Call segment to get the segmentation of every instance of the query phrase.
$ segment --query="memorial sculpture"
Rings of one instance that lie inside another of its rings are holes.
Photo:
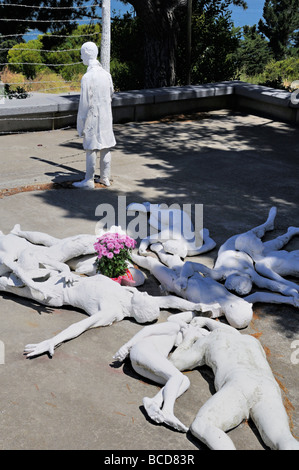
[[[16,224],[12,230],[8,235],[0,234],[0,255],[18,260],[18,266],[24,270],[28,269],[32,269],[33,260],[35,260],[35,268],[39,263],[52,262],[57,259],[57,262],[65,263],[65,271],[69,272],[70,269],[78,274],[84,274],[89,276],[97,274],[97,254],[94,246],[100,236],[106,233],[115,233],[126,234],[119,226],[111,226],[108,231],[101,230],[97,235],[85,234],[80,234],[60,239],[39,231],[29,231],[21,230],[20,224]],[[132,265],[132,263],[128,263],[128,267],[133,277],[133,281],[131,285],[137,287],[144,283],[145,277],[143,273]]]
[[[226,324],[205,317],[195,317],[182,342],[171,355],[170,360],[180,371],[193,369],[205,365],[213,369],[216,392],[200,409],[190,428],[193,435],[213,450],[235,450],[235,446],[226,432],[240,424],[243,420],[251,418],[255,424],[265,444],[272,449],[281,450],[299,450],[299,443],[291,434],[288,417],[283,404],[280,388],[274,377],[260,342],[252,336],[240,332]],[[204,328],[208,327],[209,333]]]
[[[169,316],[167,321],[146,326],[143,328],[131,339],[118,350],[113,357],[116,361],[123,361],[129,356],[133,369],[140,375],[157,383],[164,385],[160,390],[153,398],[145,397],[143,400],[144,407],[149,417],[155,422],[160,424],[164,423],[178,431],[187,432],[188,428],[174,415],[174,407],[176,399],[184,393],[189,387],[190,383],[189,379],[178,370],[170,361],[168,357],[172,349],[180,344],[187,326],[186,321],[190,321],[194,316],[193,312],[185,312]]]
[[[196,271],[217,281],[224,281],[224,286],[229,290],[243,296],[251,292],[253,285],[281,294],[291,298],[287,302],[284,298],[282,303],[290,303],[295,306],[299,307],[299,285],[286,279],[281,276],[299,276],[299,251],[281,251],[282,247],[289,242],[291,238],[299,234],[299,229],[295,227],[289,227],[286,233],[270,241],[262,242],[262,238],[268,230],[273,230],[276,213],[276,208],[272,207],[270,211],[266,222],[242,234],[236,235],[230,238],[220,247],[216,261],[212,269],[200,263],[186,261],[181,272],[181,281],[182,285]],[[271,302],[271,296],[268,292],[265,296],[265,302]],[[282,296],[272,295],[274,303]],[[259,299],[262,299],[262,292],[259,292]]]
[[[122,362],[129,354],[132,367],[138,374],[159,384],[165,384],[153,398],[144,397],[143,404],[149,417],[157,423],[166,424],[179,431],[185,432],[189,429],[174,414],[174,406],[177,399],[190,388],[190,380],[180,372],[191,370],[206,365],[213,369],[216,392],[200,409],[190,428],[193,435],[213,450],[235,450],[235,446],[226,432],[237,426],[244,420],[252,418],[265,444],[272,449],[287,450],[299,450],[299,443],[291,434],[288,417],[283,404],[280,388],[274,377],[260,342],[251,335],[243,334],[227,324],[208,318],[195,316],[193,312],[186,312],[175,315],[169,315],[168,321],[144,327],[116,352],[113,358]]]
[[[160,316],[160,309],[194,310],[200,312],[206,312],[218,307],[217,304],[209,305],[201,303],[193,303],[174,296],[152,296],[133,287],[122,286],[105,276],[99,274],[91,277],[78,277],[77,281],[66,286],[58,276],[52,275],[45,282],[50,284],[49,288],[53,293],[52,299],[43,303],[51,306],[60,307],[64,305],[70,305],[85,311],[90,317],[73,324],[53,337],[36,344],[27,344],[24,351],[29,358],[46,352],[53,356],[55,347],[68,340],[75,338],[88,329],[101,326],[107,326],[129,317],[140,323],[152,322]],[[0,277],[0,290],[28,297],[34,299],[30,290],[22,291],[23,287],[17,286],[12,286],[7,278]]]
[[[22,231],[16,225],[11,234],[0,236],[0,259],[5,263],[1,265],[2,269],[0,280],[0,290],[37,301],[42,304],[52,307],[60,307],[68,305],[84,310],[90,317],[76,323],[51,339],[25,348],[29,357],[46,352],[53,354],[55,347],[62,342],[77,336],[89,328],[109,325],[126,317],[133,317],[136,321],[141,323],[155,320],[159,316],[160,308],[168,308],[182,310],[196,310],[204,312],[219,311],[219,306],[214,302],[210,305],[190,302],[172,295],[154,297],[138,291],[135,287],[123,287],[107,277],[99,274],[87,277],[83,277],[70,272],[69,268],[64,262],[66,258],[88,253],[93,249],[96,237],[91,235],[80,235],[63,239],[58,239],[41,232]],[[44,246],[37,244],[44,242]]]
[[[224,315],[231,326],[238,328],[245,328],[250,323],[253,313],[252,308],[252,304],[230,292],[220,283],[208,277],[205,277],[196,270],[188,277],[183,277],[181,273],[184,268],[185,262],[177,255],[169,255],[164,250],[162,244],[159,243],[151,245],[151,250],[157,254],[158,258],[150,256],[141,256],[132,252],[132,261],[142,268],[149,270],[152,275],[157,279],[165,291],[173,293],[190,301],[209,303],[215,302],[220,305],[220,309],[211,311],[212,319]]]
[[[110,149],[116,145],[113,129],[112,106],[113,84],[111,76],[101,65],[97,59],[98,53],[98,49],[95,43],[91,42],[85,42],[81,48],[81,57],[84,64],[88,66],[87,71],[82,79],[79,106],[77,117],[77,129],[79,136],[83,137],[83,147],[86,151],[86,171],[84,180],[78,182],[74,182],[73,186],[77,188],[90,189],[94,189],[94,181],[98,152],[100,155],[100,182],[106,186],[110,186],[111,161],[111,153]]]
[[[210,237],[208,228],[202,228],[197,235],[189,214],[185,211],[174,207],[170,208],[166,208],[163,204],[150,204],[148,201],[143,203],[132,203],[128,205],[127,210],[141,212],[149,214],[148,223],[154,233],[143,239],[139,245],[138,252],[140,255],[147,256],[147,250],[150,245],[158,241],[162,243],[164,250],[168,253],[177,255],[184,259],[187,256],[193,256],[205,253],[212,250],[216,245],[215,241]]]
[[[24,231],[17,224],[7,236],[0,232],[0,290],[30,299],[50,307],[72,306],[86,312],[88,317],[70,326],[53,337],[39,343],[26,345],[24,353],[29,358],[46,353],[52,356],[56,347],[65,341],[76,337],[90,328],[109,325],[125,318],[132,318],[140,324],[154,321],[159,318],[161,308],[184,311],[168,317],[168,321],[146,326],[114,354],[114,358],[121,361],[129,354],[134,371],[164,386],[153,398],[145,397],[142,402],[148,415],[154,422],[166,424],[179,431],[186,432],[188,428],[174,414],[175,401],[190,387],[190,382],[182,372],[204,364],[212,367],[215,377],[216,394],[201,407],[191,427],[191,433],[212,449],[235,449],[234,444],[225,432],[245,419],[252,418],[267,446],[274,449],[299,449],[299,443],[291,434],[280,391],[258,340],[236,330],[248,326],[252,316],[252,302],[288,303],[298,307],[299,286],[282,276],[299,276],[298,251],[287,252],[280,249],[293,237],[299,234],[299,228],[290,227],[285,234],[266,242],[261,242],[265,233],[273,229],[277,208],[271,208],[266,222],[244,233],[231,237],[220,247],[217,259],[212,269],[202,264],[183,260],[185,256],[192,256],[183,232],[178,236],[168,240],[164,238],[167,229],[152,210],[149,217],[159,230],[158,243],[151,243],[158,238],[142,240],[140,254],[132,253],[132,261],[143,268],[149,270],[160,283],[164,291],[164,296],[153,297],[133,287],[143,284],[145,278],[141,271],[130,265],[133,275],[133,282],[123,286],[96,272],[95,244],[99,235],[84,234],[59,239],[42,232]],[[215,243],[203,228],[203,247],[195,247],[198,255],[214,248]],[[271,291],[250,294],[253,284]],[[230,325],[213,320],[223,315]],[[126,233],[119,227],[111,227],[111,231]],[[232,292],[246,296],[242,299]],[[84,272],[88,276],[82,276],[77,272]]]

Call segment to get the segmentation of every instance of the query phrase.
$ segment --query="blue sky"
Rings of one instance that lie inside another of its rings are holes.
[[[247,0],[248,8],[247,10],[243,10],[243,8],[239,7],[231,6],[232,14],[232,18],[236,26],[252,25],[257,24],[263,13],[264,0]],[[111,5],[112,9],[121,14],[129,10],[133,7],[130,5],[125,5],[119,0],[111,0]]]

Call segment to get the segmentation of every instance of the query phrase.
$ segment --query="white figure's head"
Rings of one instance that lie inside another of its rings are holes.
[[[136,291],[133,296],[131,304],[132,306],[132,315],[135,320],[139,323],[144,323],[151,322],[157,319],[160,314],[160,310],[158,305],[154,298],[147,294],[147,292],[142,292]]]
[[[225,282],[225,287],[230,291],[232,291],[240,295],[244,295],[248,294],[251,290],[253,284],[251,279],[250,276],[244,273],[236,273],[228,276]]]
[[[89,65],[90,60],[94,60],[97,59],[98,53],[98,48],[96,44],[92,42],[87,42],[83,44],[81,48],[81,58],[84,64],[85,65]]]
[[[237,298],[236,300],[229,304],[225,305],[224,313],[227,320],[230,325],[238,329],[247,327],[251,320],[253,315],[252,304],[241,298]]]

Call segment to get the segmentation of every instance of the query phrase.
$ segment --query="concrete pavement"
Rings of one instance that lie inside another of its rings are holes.
[[[97,185],[95,192],[72,189],[69,182],[84,177],[85,157],[81,140],[74,129],[0,136],[0,199],[1,229],[6,235],[18,222],[23,229],[43,231],[60,238],[81,233],[94,233],[97,220],[95,211],[98,204],[109,203],[117,210],[120,196],[126,196],[126,202],[177,203],[203,204],[204,224],[218,245],[213,251],[195,259],[212,266],[220,245],[231,235],[243,232],[265,221],[270,207],[275,205],[278,209],[275,230],[267,235],[267,240],[279,235],[290,226],[299,226],[298,187],[298,128],[264,118],[226,111],[213,111],[200,114],[156,121],[115,125],[117,147],[113,150],[112,183],[110,189]],[[111,356],[142,327],[128,319],[108,327],[90,330],[57,348],[52,359],[45,355],[28,361],[22,353],[25,345],[46,339],[84,317],[81,312],[71,308],[53,309],[7,294],[0,294],[0,339],[5,347],[5,361],[0,366],[1,381],[0,398],[0,450],[38,449],[61,450],[170,450],[195,451],[205,448],[188,433],[182,434],[164,426],[154,424],[145,417],[141,398],[156,394],[158,387],[138,376],[127,361],[124,365],[114,364]],[[299,439],[299,409],[298,378],[299,364],[294,363],[296,349],[291,348],[299,338],[299,323],[298,310],[291,306],[255,304],[253,321],[245,332],[257,336],[264,347],[272,369],[281,387],[293,434]],[[177,400],[175,411],[180,420],[189,427],[198,410],[213,392],[213,375],[207,367],[187,373],[192,383],[190,389]],[[265,449],[253,424],[249,421],[229,432],[238,450]],[[158,283],[148,275],[143,289],[159,296]],[[299,240],[297,236],[285,249],[299,249]],[[160,321],[164,321],[169,312],[163,311]]]

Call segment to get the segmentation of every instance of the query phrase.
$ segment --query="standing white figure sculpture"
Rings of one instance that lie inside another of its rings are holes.
[[[174,415],[174,407],[176,399],[184,393],[190,387],[190,380],[184,375],[169,361],[168,356],[173,347],[178,346],[182,340],[183,334],[187,326],[185,319],[189,321],[193,318],[193,312],[184,312],[168,317],[168,321],[146,326],[140,331],[130,340],[120,348],[114,356],[114,359],[122,361],[129,355],[133,369],[140,375],[160,384],[165,385],[153,398],[145,397],[143,400],[144,407],[149,417],[157,423],[164,423],[179,431],[187,432],[188,428]]]
[[[203,302],[209,304],[215,302],[221,307],[211,310],[213,319],[214,318],[224,315],[231,326],[237,328],[245,328],[250,323],[253,313],[252,308],[252,304],[228,291],[224,286],[211,278],[202,276],[199,272],[193,271],[191,275],[187,277],[182,277],[182,272],[185,264],[178,255],[168,255],[163,249],[161,244],[151,245],[152,252],[154,250],[160,259],[149,256],[145,257],[132,253],[132,261],[138,265],[150,271],[166,291],[171,292],[192,302]]]
[[[243,334],[228,325],[211,319],[196,317],[190,322],[196,327],[188,329],[183,341],[170,357],[170,361],[180,370],[189,370],[204,365],[211,367],[215,376],[214,380],[216,392],[200,409],[191,426],[191,433],[213,450],[235,450],[235,445],[225,432],[237,426],[244,420],[252,418],[265,444],[272,449],[283,450],[299,450],[299,442],[291,435],[288,417],[282,401],[280,389],[273,375],[260,342],[252,336]],[[201,328],[206,326],[210,331],[209,335]]]
[[[77,120],[77,129],[80,136],[83,136],[83,147],[86,151],[86,172],[84,181],[72,183],[76,188],[90,189],[94,189],[94,180],[98,151],[100,154],[100,182],[110,187],[111,157],[110,149],[116,145],[113,129],[113,123],[111,102],[114,90],[111,76],[109,72],[105,71],[97,59],[98,53],[98,49],[95,43],[91,42],[85,42],[81,48],[81,57],[85,65],[89,65],[87,71],[83,77],[81,83],[81,92]]]

